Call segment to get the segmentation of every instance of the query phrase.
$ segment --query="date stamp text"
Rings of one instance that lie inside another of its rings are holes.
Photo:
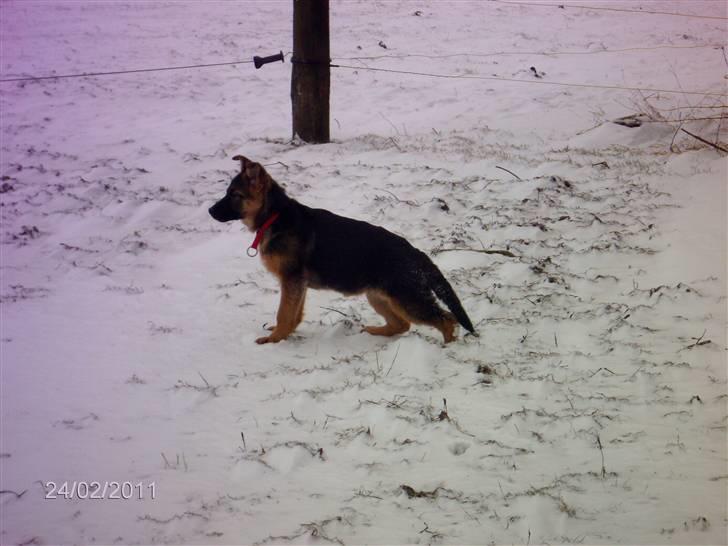
[[[156,499],[157,487],[155,482],[107,481],[66,481],[62,482],[46,481],[42,483],[45,489],[45,499],[58,499],[101,500],[105,499],[114,500],[131,500]]]

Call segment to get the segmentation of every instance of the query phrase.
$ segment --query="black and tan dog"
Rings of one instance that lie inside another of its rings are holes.
[[[403,238],[380,227],[334,214],[326,210],[306,207],[288,196],[283,188],[272,179],[262,166],[241,156],[235,156],[241,163],[241,172],[232,179],[225,196],[209,209],[210,216],[221,223],[240,219],[252,231],[257,232],[251,250],[256,251],[259,243],[261,257],[266,268],[278,277],[282,289],[276,323],[269,336],[258,338],[257,343],[279,342],[289,336],[302,320],[306,288],[332,289],[347,295],[364,293],[372,306],[386,321],[385,326],[368,326],[363,329],[371,334],[389,336],[406,332],[412,323],[430,324],[441,332],[446,343],[454,340],[457,321],[474,335],[474,327],[449,283],[429,258]],[[451,313],[438,307],[435,295],[449,308]]]

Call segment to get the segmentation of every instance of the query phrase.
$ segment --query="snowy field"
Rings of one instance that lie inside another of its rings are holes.
[[[726,544],[726,407],[726,157],[665,122],[628,128],[609,121],[640,112],[675,119],[720,116],[727,99],[726,4],[721,1],[588,1],[591,5],[644,13],[487,2],[331,2],[331,51],[335,63],[359,68],[332,68],[332,144],[312,146],[290,141],[290,58],[257,71],[250,65],[0,84],[1,320],[0,544]],[[258,161],[299,201],[388,227],[431,255],[451,282],[481,335],[443,346],[438,331],[420,326],[395,339],[369,336],[360,327],[381,321],[365,300],[309,290],[305,319],[292,338],[272,346],[253,343],[276,317],[277,281],[244,252],[253,238],[241,224],[217,224],[206,213],[236,171],[238,152]],[[291,48],[292,2],[1,2],[1,78],[248,60]],[[706,119],[681,125],[712,142],[726,140],[726,127]],[[659,89],[663,91],[554,86],[551,82]],[[459,79],[371,71],[367,68],[459,75]],[[116,496],[107,482],[129,483]],[[476,79],[471,76],[509,78],[529,83]],[[133,499],[111,499],[133,486]],[[101,484],[87,493],[72,483]]]

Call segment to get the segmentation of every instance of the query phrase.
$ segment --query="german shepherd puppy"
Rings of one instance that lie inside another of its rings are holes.
[[[224,197],[209,209],[210,215],[219,222],[241,220],[252,231],[258,232],[249,252],[255,250],[260,242],[260,253],[264,266],[279,279],[281,287],[280,301],[276,321],[269,335],[256,339],[257,344],[275,343],[287,338],[301,322],[307,288],[332,289],[347,295],[364,293],[372,306],[385,320],[384,326],[366,326],[363,330],[374,335],[392,336],[406,332],[412,323],[426,324],[438,328],[447,344],[455,339],[455,327],[458,322],[471,333],[478,335],[451,286],[427,255],[415,248],[404,238],[372,224],[340,216],[323,209],[310,208],[289,197],[281,186],[260,165],[241,156],[235,156],[241,163],[241,172],[233,178]],[[451,312],[445,311],[438,306],[435,296],[441,300]]]

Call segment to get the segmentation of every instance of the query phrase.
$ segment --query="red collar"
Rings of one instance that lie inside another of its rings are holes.
[[[253,243],[248,247],[247,252],[248,256],[255,257],[258,253],[257,249],[263,237],[265,232],[279,217],[279,213],[276,212],[271,215],[257,231]]]

